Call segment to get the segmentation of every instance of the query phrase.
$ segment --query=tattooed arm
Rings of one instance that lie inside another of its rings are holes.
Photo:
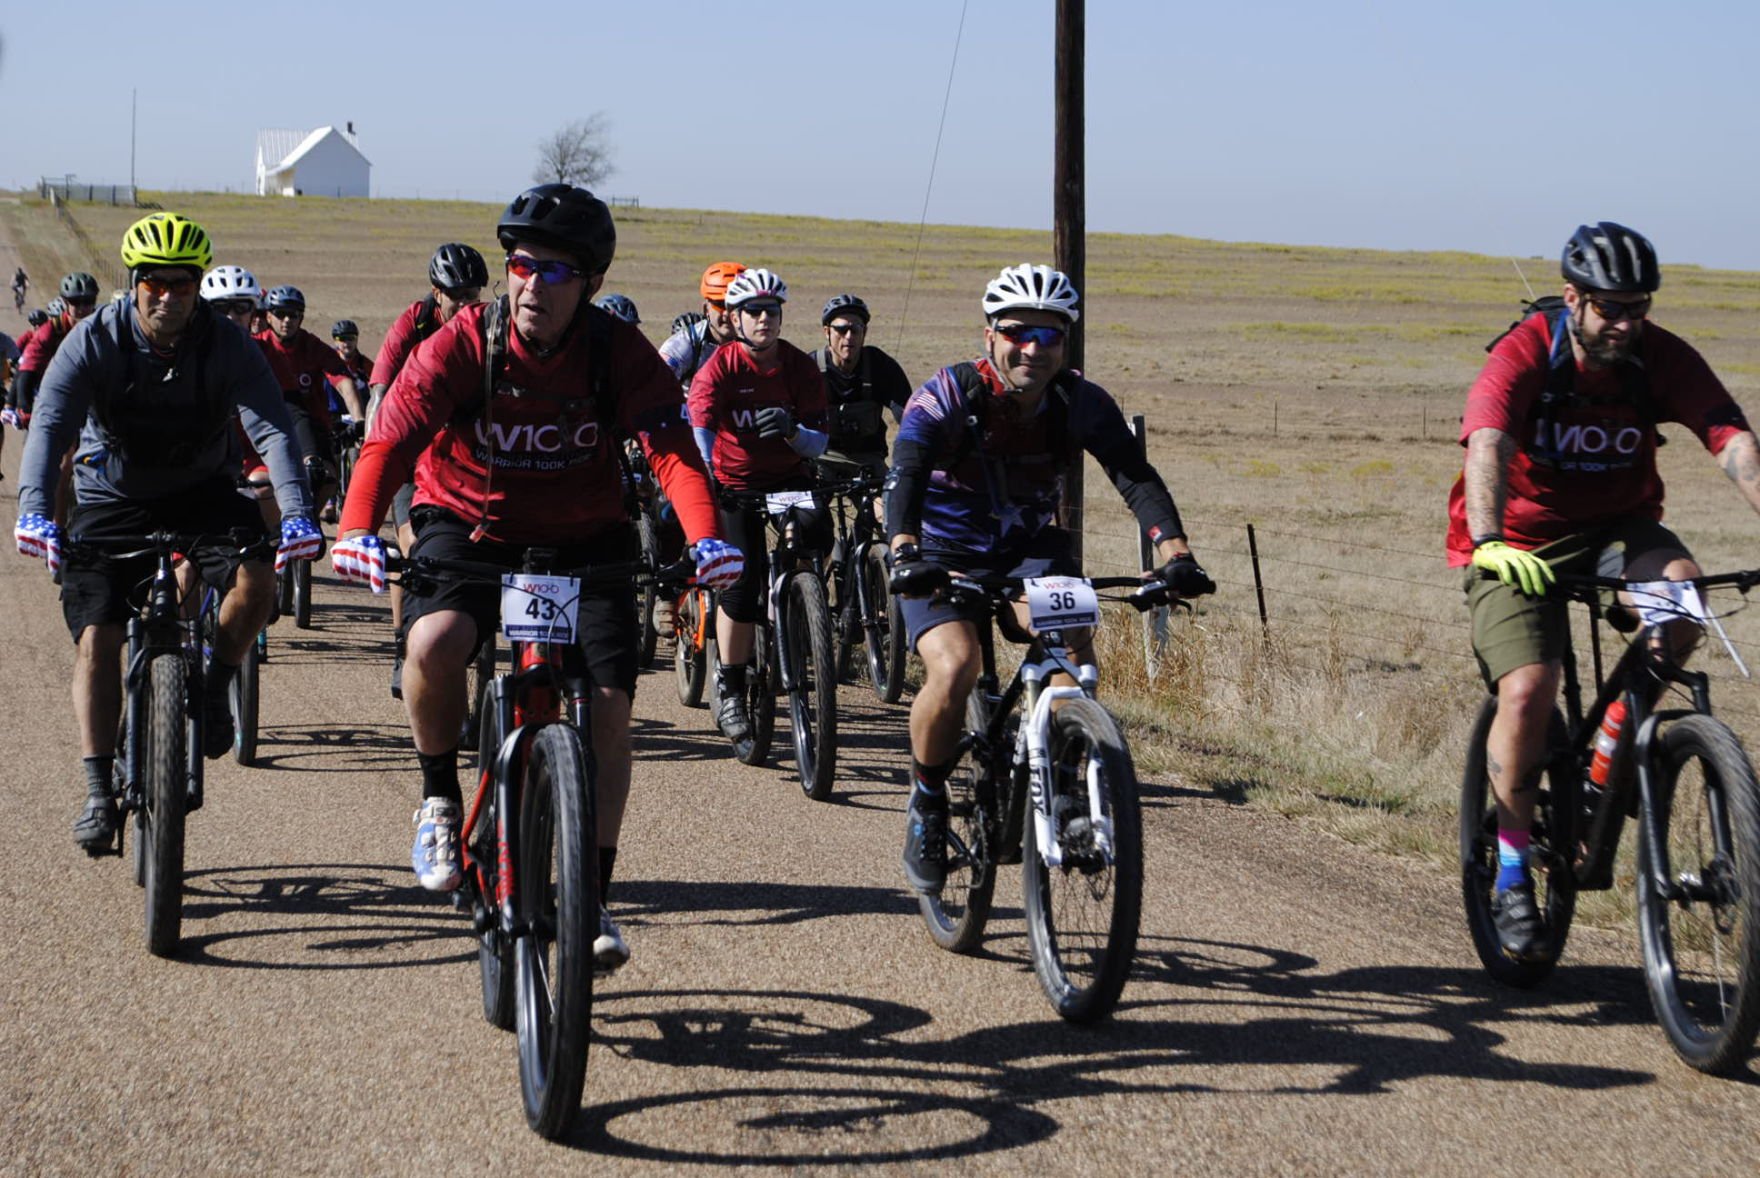
[[[1717,455],[1716,460],[1726,475],[1733,481],[1756,512],[1760,512],[1760,443],[1753,432],[1742,432],[1731,439]]]
[[[1516,442],[1513,436],[1498,429],[1487,427],[1474,430],[1468,437],[1464,474],[1465,511],[1469,536],[1474,538],[1503,533],[1507,494],[1507,471],[1516,451]],[[1760,469],[1756,469],[1756,491],[1760,493]],[[1750,493],[1750,499],[1760,511],[1760,500]],[[1726,454],[1735,447],[1732,443],[1724,449]],[[1760,468],[1760,453],[1756,453],[1756,464]],[[1745,435],[1753,447],[1753,435]]]

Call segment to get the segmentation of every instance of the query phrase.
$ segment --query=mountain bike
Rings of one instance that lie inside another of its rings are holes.
[[[874,507],[883,486],[880,476],[865,474],[854,479],[823,484],[821,489],[831,495],[836,541],[831,562],[832,611],[839,673],[847,672],[857,644],[865,649],[868,680],[877,698],[886,703],[896,703],[903,691],[906,637],[896,602],[888,592],[887,544],[876,535]]]
[[[768,754],[774,726],[775,696],[779,689],[788,696],[796,768],[804,794],[816,801],[829,799],[834,781],[836,748],[836,659],[829,608],[819,570],[821,558],[798,542],[799,512],[814,505],[814,491],[735,492],[722,490],[722,499],[738,507],[761,505],[775,540],[769,555],[769,573],[764,614],[757,626],[745,692],[751,733],[735,743],[735,757],[747,765],[761,765]]]
[[[1639,938],[1648,992],[1658,1020],[1678,1056],[1698,1070],[1725,1075],[1743,1068],[1760,1025],[1760,792],[1751,762],[1736,735],[1712,714],[1708,675],[1684,669],[1671,652],[1665,627],[1687,623],[1729,640],[1703,598],[1706,591],[1730,586],[1745,594],[1760,581],[1760,569],[1676,581],[1628,582],[1610,578],[1559,575],[1557,594],[1588,607],[1596,694],[1585,714],[1576,656],[1567,629],[1562,713],[1554,709],[1534,820],[1529,862],[1548,934],[1543,953],[1531,960],[1513,960],[1501,951],[1489,909],[1497,870],[1497,834],[1484,746],[1497,703],[1495,694],[1483,704],[1471,735],[1460,803],[1460,856],[1464,907],[1475,950],[1490,975],[1513,986],[1535,986],[1552,972],[1565,946],[1579,893],[1615,886],[1615,858],[1627,818],[1637,821],[1636,887]],[[1637,630],[1609,673],[1603,674],[1600,625],[1604,615],[1611,626]],[[1603,601],[1619,591],[1631,599],[1631,608],[1605,609]],[[1605,719],[1622,707],[1626,713],[1616,732],[1603,732]]]
[[[992,625],[977,626],[983,667],[969,699],[957,766],[948,781],[947,880],[941,892],[919,896],[919,907],[932,941],[951,952],[970,952],[978,946],[990,913],[999,866],[1021,863],[1031,960],[1041,986],[1059,1016],[1074,1022],[1094,1022],[1113,1010],[1131,968],[1138,932],[1143,878],[1142,833],[1137,780],[1129,749],[1113,718],[1096,698],[1098,666],[1077,662],[1065,633],[1098,624],[1100,600],[1125,601],[1140,611],[1177,601],[1164,583],[1131,577],[1022,579],[955,575],[943,594],[950,603],[982,607],[1007,637],[1029,648],[1007,686],[999,689]],[[1019,629],[1012,603],[1024,595],[1033,634]],[[1068,676],[1079,686],[1051,685],[1053,674]],[[1098,590],[1132,589],[1132,593],[1101,598]]]
[[[112,853],[123,854],[127,816],[132,814],[135,831],[133,866],[135,881],[145,889],[145,939],[150,953],[168,958],[176,952],[181,934],[183,870],[186,816],[203,805],[205,664],[199,615],[186,615],[176,570],[182,554],[224,544],[246,559],[269,559],[273,543],[245,532],[203,536],[160,531],[148,534],[73,538],[69,550],[83,549],[118,561],[151,555],[156,561],[139,614],[126,622],[126,669],[113,775],[113,797],[125,820],[118,827]]]
[[[711,655],[714,643],[715,603],[713,591],[693,581],[682,587],[673,604],[673,629],[675,685],[680,702],[689,707],[702,706],[705,683],[709,680]]]
[[[599,899],[593,762],[582,743],[589,726],[590,695],[583,656],[574,636],[583,586],[624,583],[650,575],[631,563],[559,569],[555,549],[528,548],[519,574],[495,564],[415,556],[395,560],[397,578],[408,588],[443,580],[469,580],[502,586],[502,637],[508,644],[511,666],[488,681],[479,734],[478,786],[459,836],[464,880],[454,902],[470,909],[477,938],[484,1016],[493,1026],[514,1030],[527,1124],[546,1138],[559,1138],[570,1126],[584,1087],[593,992],[593,944],[598,928]]]

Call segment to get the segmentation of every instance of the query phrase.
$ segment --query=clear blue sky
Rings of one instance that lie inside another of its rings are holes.
[[[129,91],[139,86],[138,180],[143,187],[250,188],[257,128],[356,123],[378,195],[505,199],[529,181],[539,139],[574,117],[605,111],[618,171],[601,189],[654,204],[914,221],[920,216],[960,12],[960,0],[712,5],[604,2],[183,4],[155,15],[135,1],[12,4],[0,21],[1,184],[26,185],[45,173],[124,181],[129,177]],[[1232,240],[1553,255],[1579,220],[1619,219],[1649,234],[1668,260],[1760,270],[1760,153],[1755,152],[1760,4],[1718,0],[1586,4],[1369,2],[1193,4],[1095,0],[1088,4],[1088,212],[1090,229],[1167,232]],[[1054,1],[971,0],[928,217],[932,222],[1050,226]]]

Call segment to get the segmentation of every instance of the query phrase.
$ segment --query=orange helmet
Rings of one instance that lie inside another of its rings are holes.
[[[726,289],[729,283],[746,269],[745,265],[735,262],[717,262],[708,267],[705,271],[700,282],[700,291],[703,299],[718,304],[724,302]]]

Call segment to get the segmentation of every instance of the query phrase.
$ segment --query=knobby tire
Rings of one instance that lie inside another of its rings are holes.
[[[790,695],[791,728],[799,778],[804,793],[816,802],[830,799],[834,783],[837,735],[836,696],[836,648],[823,584],[814,575],[804,573],[793,576],[788,582],[787,639],[797,683]]]
[[[997,871],[995,836],[997,764],[1005,764],[1013,749],[1000,749],[987,767],[985,756],[973,742],[945,783],[949,799],[947,876],[941,893],[918,896],[920,912],[932,942],[951,952],[968,953],[980,945],[991,909]],[[982,736],[989,718],[989,705],[981,688],[976,688],[967,700],[966,725],[968,737]]]
[[[180,937],[187,790],[186,663],[180,654],[161,654],[150,662],[147,674],[148,701],[143,759],[143,801],[145,818],[140,831],[144,854],[145,934],[149,952],[167,958],[176,952]]]

